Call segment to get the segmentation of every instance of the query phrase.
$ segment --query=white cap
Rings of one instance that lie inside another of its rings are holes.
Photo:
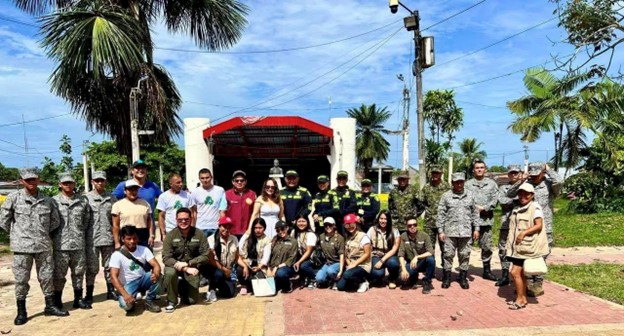
[[[323,223],[326,223],[335,225],[336,223],[334,218],[332,217],[326,217],[325,219],[324,217]]]
[[[126,189],[132,187],[137,186],[135,187],[140,187],[140,185],[134,179],[130,179],[125,182],[125,187]]]

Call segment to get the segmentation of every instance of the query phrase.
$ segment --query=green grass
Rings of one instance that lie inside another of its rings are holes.
[[[624,282],[620,280],[624,275],[624,265],[595,263],[590,264],[576,265],[553,265],[549,266],[547,279],[565,285],[581,292],[587,293],[616,303],[624,305]]]

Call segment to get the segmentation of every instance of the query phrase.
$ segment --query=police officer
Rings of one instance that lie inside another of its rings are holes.
[[[397,177],[398,186],[389,192],[388,207],[391,214],[393,223],[395,223],[397,227],[396,227],[402,234],[406,229],[406,218],[413,216],[417,217],[422,213],[419,209],[418,190],[409,184],[409,175],[407,171],[401,171]]]
[[[457,250],[460,272],[458,280],[462,289],[469,289],[467,278],[471,248],[470,244],[471,239],[478,240],[480,227],[478,225],[479,216],[476,204],[472,194],[464,189],[465,179],[465,174],[462,172],[452,174],[452,189],[443,194],[439,203],[436,223],[438,230],[440,240],[444,241],[443,262],[443,279],[442,288],[449,288],[451,280],[451,271],[454,257]]]
[[[499,255],[502,271],[502,277],[496,282],[495,286],[505,286],[510,284],[509,273],[511,263],[505,260],[506,248],[506,243],[509,231],[509,219],[514,206],[517,205],[517,198],[511,198],[507,197],[507,192],[521,177],[520,173],[521,169],[519,165],[513,164],[507,167],[508,184],[503,185],[499,187],[499,203],[501,206],[502,211],[500,221],[501,221],[498,246],[499,250]]]
[[[319,191],[315,194],[312,202],[313,206],[313,217],[315,232],[318,235],[324,233],[324,219],[330,217],[335,219],[340,216],[339,202],[336,194],[333,190],[329,190],[329,177],[326,175],[319,175],[317,180]]]
[[[91,305],[93,301],[94,280],[99,272],[100,257],[101,259],[101,264],[104,268],[104,275],[107,287],[107,299],[117,301],[118,299],[111,281],[109,263],[110,258],[114,251],[114,242],[112,234],[112,204],[116,202],[117,198],[105,190],[107,182],[107,174],[103,171],[94,171],[91,182],[94,189],[86,194],[92,217],[92,222],[91,229],[87,234],[87,242],[88,244],[86,254],[87,261],[86,280],[86,290],[85,301]]]
[[[475,160],[473,164],[473,178],[465,182],[465,188],[474,196],[479,215],[479,219],[475,226],[480,226],[480,237],[478,242],[481,249],[481,258],[483,265],[483,278],[488,280],[497,281],[496,277],[491,271],[491,267],[490,263],[493,255],[493,234],[492,230],[493,222],[493,211],[496,207],[498,203],[498,185],[494,180],[485,176],[487,169],[485,162],[481,160]]]
[[[372,192],[372,181],[369,179],[363,179],[361,182],[361,192],[356,192],[355,196],[358,218],[358,222],[363,232],[368,232],[369,228],[373,225],[376,218],[380,210],[380,202],[377,194]]]
[[[429,235],[430,240],[435,252],[435,248],[436,240],[440,245],[440,250],[442,254],[444,250],[443,241],[438,240],[438,232],[436,224],[438,204],[443,193],[451,189],[451,185],[442,179],[443,171],[442,166],[436,165],[431,166],[431,175],[430,180],[422,189],[418,198],[424,208],[424,228],[425,228],[424,232]]]
[[[515,197],[522,183],[526,181],[534,186],[534,201],[538,203],[542,209],[544,214],[544,224],[546,231],[549,247],[552,248],[553,244],[553,203],[555,198],[559,193],[563,182],[559,174],[543,162],[532,162],[528,168],[528,174],[526,174],[509,189],[507,195],[509,197]],[[540,296],[544,294],[543,285],[543,277],[539,276],[528,280],[529,289],[528,287],[527,295],[531,297]]]
[[[24,325],[28,320],[26,305],[26,298],[30,288],[29,283],[33,261],[36,265],[37,277],[45,298],[45,304],[44,315],[69,316],[68,312],[55,306],[53,279],[54,266],[51,233],[59,227],[59,217],[58,210],[52,200],[38,191],[39,178],[33,169],[21,169],[20,174],[20,182],[24,188],[10,194],[1,206],[0,217],[0,227],[10,235],[10,247],[13,254],[12,270],[15,278],[15,293],[17,305],[17,315],[14,321],[14,325]]]
[[[337,186],[333,190],[336,194],[338,198],[339,204],[340,214],[337,219],[337,227],[340,234],[345,234],[343,222],[343,218],[348,214],[352,214],[356,212],[355,192],[351,190],[347,184],[348,180],[348,174],[345,170],[341,170],[337,172]]]
[[[59,210],[60,216],[60,224],[58,230],[53,234],[55,270],[54,275],[55,298],[57,307],[62,307],[62,293],[65,285],[68,268],[70,268],[74,297],[73,308],[91,309],[91,305],[82,298],[83,291],[82,286],[82,280],[86,270],[86,249],[93,244],[91,237],[87,237],[87,232],[91,231],[91,213],[87,198],[74,193],[76,183],[71,173],[61,173],[59,177],[61,193],[53,197]]]
[[[294,221],[297,216],[301,214],[307,217],[310,213],[311,195],[307,189],[299,185],[299,174],[294,170],[288,170],[285,175],[286,187],[280,190],[280,195],[284,205],[284,214],[286,221],[291,228],[294,224]]]

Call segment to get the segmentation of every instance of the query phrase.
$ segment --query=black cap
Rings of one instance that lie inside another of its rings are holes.
[[[276,229],[284,227],[288,227],[288,224],[286,222],[279,220],[275,223],[275,229]]]
[[[146,167],[147,167],[147,165],[144,160],[138,159],[140,160],[135,161],[132,166],[132,168],[136,168],[141,166]]]

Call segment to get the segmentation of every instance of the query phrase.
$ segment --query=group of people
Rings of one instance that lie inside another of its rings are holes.
[[[510,284],[510,272],[517,289],[517,297],[509,306],[517,310],[526,306],[526,295],[543,295],[541,278],[526,279],[521,272],[524,258],[547,257],[552,243],[552,202],[561,184],[559,176],[544,163],[532,163],[524,174],[516,164],[508,167],[509,183],[500,187],[485,175],[487,170],[484,161],[474,162],[473,178],[467,181],[463,173],[453,173],[451,185],[443,181],[441,167],[432,166],[430,180],[421,191],[409,184],[409,176],[405,171],[397,177],[398,186],[389,193],[388,210],[381,210],[378,196],[372,192],[372,181],[361,180],[361,192],[349,189],[347,171],[337,172],[336,188],[330,190],[328,175],[317,176],[318,191],[314,196],[299,184],[299,174],[291,169],[285,173],[285,187],[280,190],[274,177],[265,180],[259,195],[248,189],[246,173],[240,170],[233,172],[230,190],[214,185],[210,169],[199,170],[200,186],[190,191],[183,190],[182,176],[173,173],[167,178],[170,189],[163,191],[147,178],[147,165],[139,159],[132,166],[132,179],[120,183],[111,194],[106,192],[106,173],[99,171],[92,175],[93,190],[81,196],[75,193],[75,181],[70,173],[59,176],[60,194],[50,199],[37,190],[39,179],[34,170],[26,169],[20,172],[23,189],[10,195],[1,207],[0,227],[10,233],[11,248],[14,253],[13,270],[16,281],[17,314],[14,324],[27,323],[26,298],[33,261],[46,300],[45,315],[69,316],[62,303],[62,295],[69,268],[74,292],[73,308],[89,309],[93,303],[94,281],[101,264],[104,268],[108,299],[117,300],[122,309],[133,311],[138,295],[145,297],[145,309],[160,313],[161,307],[154,302],[161,290],[166,292],[165,312],[173,312],[180,302],[192,305],[200,300],[199,287],[208,284],[205,300],[211,302],[236,295],[238,282],[242,296],[253,292],[252,279],[273,277],[278,291],[291,292],[294,282],[308,288],[331,288],[343,291],[365,292],[370,285],[412,288],[423,272],[423,294],[431,293],[435,271],[435,243],[439,243],[443,261],[442,288],[450,288],[453,257],[458,254],[460,272],[457,279],[462,288],[468,289],[467,273],[472,241],[479,241],[484,278],[502,286]],[[491,271],[490,262],[494,252],[492,237],[493,211],[499,203],[503,211],[498,248],[503,270],[500,280]],[[151,253],[157,229],[163,242],[162,259],[164,271]],[[418,228],[418,219],[424,213],[424,231]],[[154,222],[153,209],[158,209],[158,221]],[[86,280],[86,294],[83,298],[83,276]]]

